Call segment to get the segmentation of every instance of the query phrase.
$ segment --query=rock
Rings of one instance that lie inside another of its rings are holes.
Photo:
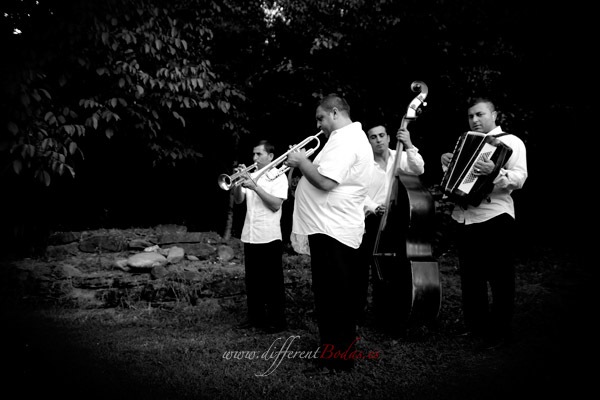
[[[97,291],[93,290],[81,289],[75,288],[70,292],[69,297],[72,301],[76,302],[80,306],[86,308],[98,308],[103,307],[104,303],[97,295]]]
[[[165,302],[186,301],[193,305],[202,298],[214,297],[220,301],[244,293],[244,269],[237,259],[244,256],[241,240],[232,238],[226,241],[214,232],[187,232],[185,227],[174,226],[170,228],[163,226],[159,232],[149,229],[140,229],[133,231],[103,230],[56,234],[44,257],[37,259],[24,259],[14,265],[15,286],[25,294],[71,301],[85,307],[102,307],[125,306],[141,300],[159,302],[164,306]],[[159,237],[176,243],[163,247],[157,244]],[[70,241],[74,238],[80,239],[66,244],[57,244]]]
[[[204,232],[203,236],[204,240],[203,241],[210,244],[221,243],[223,242],[223,239],[218,233],[210,231],[212,232]]]
[[[119,252],[125,249],[125,242],[122,237],[111,235],[95,235],[80,239],[79,245],[79,250],[83,252],[91,253],[95,253],[104,251],[109,252]]]
[[[112,287],[114,283],[115,277],[115,272],[109,271],[101,271],[99,272],[95,272],[78,276],[73,276],[71,279],[72,286],[75,288],[95,290],[100,289],[106,289]]]
[[[69,243],[71,244],[59,245],[50,245],[46,247],[45,257],[48,259],[60,260],[68,257],[77,255],[79,253],[78,244],[76,243]]]
[[[140,238],[136,239],[132,239],[128,244],[128,248],[130,249],[137,250],[143,250],[146,248],[153,246],[153,243],[148,240],[144,239],[138,239]]]
[[[167,277],[168,280],[173,281],[190,283],[193,282],[201,282],[203,279],[202,275],[197,271],[193,271],[186,270],[179,272],[171,272]]]
[[[187,232],[187,227],[182,225],[170,224],[160,224],[155,227],[155,231],[159,233],[183,233]]]
[[[131,269],[128,266],[128,259],[126,258],[119,258],[115,260],[113,265],[115,269],[117,269],[127,272]]]
[[[171,264],[174,264],[179,262],[184,259],[185,253],[185,252],[183,248],[175,246],[172,246],[168,251],[167,258],[167,262]]]
[[[63,245],[72,243],[78,241],[81,237],[81,232],[55,232],[49,236],[48,241],[49,245]]]
[[[138,253],[129,257],[127,263],[127,265],[134,269],[151,269],[157,266],[163,265],[163,266],[167,263],[167,259],[162,255],[156,252],[146,252],[142,253]]]
[[[169,273],[180,273],[184,271],[185,270],[183,265],[181,264],[176,265],[174,264],[168,264],[166,267]]]
[[[229,246],[225,245],[222,245],[217,248],[218,256],[219,259],[226,262],[230,260],[235,257],[235,253],[233,249]]]
[[[175,232],[177,233],[167,232],[169,233],[164,233],[158,237],[158,244],[165,245],[163,244],[186,243],[199,243],[203,241],[203,236],[204,236],[202,232]]]
[[[166,276],[169,272],[165,266],[161,265],[160,265],[153,267],[150,273],[151,277],[154,279],[160,279]]]
[[[217,249],[211,245],[204,243],[180,243],[179,246],[184,249],[185,253],[191,255],[197,256],[200,259],[208,259],[209,257],[213,256]]]
[[[83,275],[81,271],[77,268],[71,265],[67,264],[63,264],[55,267],[52,273],[56,277],[60,279],[75,277],[79,277]]]
[[[34,268],[30,269],[32,277],[37,280],[44,280],[53,279],[55,278],[51,278],[53,272],[56,267],[53,265],[36,265]]]
[[[148,274],[124,274],[114,278],[112,285],[113,288],[122,289],[131,289],[142,288],[147,285],[151,278]]]

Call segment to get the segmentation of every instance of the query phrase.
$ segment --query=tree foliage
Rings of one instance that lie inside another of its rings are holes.
[[[475,0],[451,3],[443,0],[423,1],[358,0],[346,1],[303,0],[268,1],[270,8],[277,10],[269,26],[268,46],[262,72],[249,80],[248,95],[254,100],[249,106],[260,104],[261,110],[252,109],[262,126],[279,126],[292,118],[307,121],[306,125],[294,124],[287,128],[296,131],[291,136],[301,138],[312,132],[310,121],[312,109],[306,109],[307,104],[313,105],[315,99],[328,92],[338,92],[347,97],[355,112],[354,117],[366,124],[383,123],[391,126],[398,125],[412,94],[409,89],[412,80],[424,80],[429,86],[435,111],[451,116],[458,115],[455,130],[464,127],[465,100],[476,93],[492,96],[503,104],[507,123],[516,122],[510,117],[525,114],[524,121],[530,116],[518,97],[522,78],[517,75],[527,61],[519,44],[523,41],[519,36],[530,15],[528,7],[515,8],[511,5],[499,10],[493,10],[492,4]],[[520,130],[526,134],[527,127],[521,125]]]
[[[243,91],[233,83],[222,80],[211,60],[216,16],[228,5],[211,1],[195,0],[172,2],[163,1],[117,0],[102,2],[72,1],[51,3],[47,9],[36,11],[29,28],[11,38],[12,62],[5,72],[4,105],[8,113],[5,125],[9,133],[3,147],[9,154],[8,161],[15,173],[30,171],[46,185],[50,184],[52,175],[75,174],[75,158],[85,156],[85,138],[91,135],[102,135],[109,139],[116,135],[135,136],[152,152],[155,163],[174,163],[182,159],[200,157],[199,139],[185,129],[189,118],[200,116],[207,130],[230,135],[240,131],[235,109],[246,100]]]
[[[248,161],[253,140],[269,139],[281,150],[315,133],[314,107],[320,95],[335,91],[347,97],[352,107],[352,117],[366,126],[382,123],[394,131],[414,94],[409,90],[412,80],[423,80],[429,87],[428,105],[418,123],[411,125],[411,134],[429,166],[438,164],[440,153],[450,150],[459,134],[466,129],[465,102],[472,95],[489,95],[499,104],[502,128],[520,135],[536,154],[548,153],[546,131],[564,131],[580,108],[578,96],[572,96],[572,77],[588,76],[593,64],[570,62],[581,54],[592,26],[584,19],[590,15],[575,6],[566,9],[548,5],[542,9],[523,1],[373,0],[105,0],[7,0],[2,3],[6,23],[0,32],[6,55],[0,69],[2,82],[0,144],[3,177],[35,178],[46,186],[62,175],[79,177],[87,165],[99,170],[113,164],[118,149],[146,164],[164,167],[177,174],[193,160],[204,164],[202,174],[189,167],[189,175],[221,194],[214,182],[219,173],[230,171],[233,163]],[[212,192],[204,195],[207,208],[220,210],[214,203],[228,201]],[[423,179],[428,185],[439,181],[439,168],[427,168]],[[560,130],[550,121],[561,114]]]

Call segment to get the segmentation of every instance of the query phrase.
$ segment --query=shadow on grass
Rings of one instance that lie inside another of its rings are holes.
[[[509,346],[491,351],[474,351],[474,342],[456,335],[461,326],[459,282],[453,254],[449,253],[439,257],[443,291],[442,309],[438,320],[428,326],[413,328],[406,337],[398,337],[381,331],[370,318],[360,329],[359,351],[377,353],[377,358],[359,360],[355,371],[334,375],[307,375],[302,372],[312,365],[306,355],[319,353],[317,328],[313,320],[309,272],[305,265],[286,270],[289,328],[282,333],[268,334],[255,330],[237,330],[233,328],[245,314],[244,295],[220,299],[204,298],[194,304],[176,303],[167,309],[140,303],[127,308],[77,309],[17,293],[9,275],[2,274],[2,310],[5,376],[4,389],[24,399],[55,396],[65,399],[85,398],[142,399],[354,399],[503,399],[516,396],[576,396],[583,393],[592,381],[587,364],[592,346],[591,307],[593,281],[584,266],[545,249],[530,252],[520,261],[517,286],[516,342]],[[289,351],[283,359],[278,351]]]

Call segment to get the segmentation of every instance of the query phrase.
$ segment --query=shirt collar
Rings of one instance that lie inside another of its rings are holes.
[[[500,126],[497,126],[497,127],[493,129],[486,134],[486,136],[491,135],[495,135],[499,134],[503,132]]]
[[[330,137],[338,133],[343,133],[346,131],[357,130],[361,130],[362,126],[360,122],[353,122],[343,127],[338,129],[331,132]]]

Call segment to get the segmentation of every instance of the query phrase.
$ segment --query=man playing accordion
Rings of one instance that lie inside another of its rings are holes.
[[[493,136],[511,149],[510,155],[503,165],[497,165],[488,157],[482,157],[473,164],[471,173],[476,177],[485,177],[492,174],[491,191],[478,205],[468,204],[455,205],[452,217],[458,224],[458,249],[464,320],[468,333],[482,340],[484,348],[492,348],[510,341],[512,336],[511,323],[514,310],[515,284],[515,273],[513,257],[513,244],[509,241],[514,237],[515,221],[515,211],[511,191],[522,188],[527,176],[526,148],[522,140],[511,134],[505,134],[496,123],[497,114],[494,104],[487,98],[476,98],[471,104],[468,110],[469,126],[471,131]],[[456,153],[444,153],[441,158],[442,168],[447,171]],[[491,306],[488,299],[488,281],[491,289],[492,297]]]

